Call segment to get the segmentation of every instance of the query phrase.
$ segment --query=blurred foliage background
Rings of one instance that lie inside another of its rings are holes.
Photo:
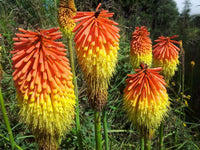
[[[190,0],[185,0],[183,12],[179,13],[176,4],[173,0],[86,0],[75,0],[78,11],[94,11],[96,7],[101,1],[103,8],[115,13],[113,19],[119,23],[121,39],[120,40],[120,48],[118,58],[118,64],[110,85],[107,108],[108,112],[108,119],[109,139],[110,147],[114,150],[124,149],[122,150],[139,149],[139,134],[127,120],[125,113],[122,108],[123,89],[125,88],[125,83],[126,75],[133,72],[129,60],[129,54],[131,34],[136,26],[147,26],[151,34],[152,42],[160,36],[166,36],[179,35],[178,40],[183,40],[183,47],[185,51],[185,59],[183,63],[185,63],[185,87],[184,100],[181,100],[182,95],[181,90],[181,71],[180,66],[168,89],[171,103],[171,108],[168,119],[166,118],[164,124],[165,128],[164,132],[165,136],[165,148],[168,150],[178,149],[185,150],[199,150],[200,142],[200,77],[200,15],[190,15]],[[41,28],[48,28],[58,26],[57,20],[58,0],[0,0],[0,33],[3,37],[0,39],[1,53],[1,63],[3,70],[3,77],[1,85],[5,101],[15,140],[18,145],[24,149],[34,149],[38,146],[34,142],[34,137],[23,124],[18,122],[18,110],[16,100],[16,94],[12,79],[12,65],[10,52],[13,48],[13,43],[12,39],[17,31],[19,27],[31,30]],[[77,65],[77,71],[79,90],[79,95],[81,114],[81,120],[82,132],[84,139],[84,149],[91,150],[95,147],[94,137],[93,116],[93,112],[90,108],[86,96],[86,88],[80,68]],[[61,145],[61,149],[66,149],[73,150],[77,149],[77,139],[74,127],[70,133],[64,138]],[[0,149],[10,149],[7,131],[3,121],[1,111],[0,113]],[[158,131],[156,131],[153,140],[153,150],[158,144]],[[191,61],[195,61],[195,65],[191,65]],[[64,43],[67,40],[62,39]]]

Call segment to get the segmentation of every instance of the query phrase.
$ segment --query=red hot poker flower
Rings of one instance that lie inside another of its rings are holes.
[[[91,105],[99,110],[104,106],[107,98],[107,90],[110,79],[114,71],[116,65],[117,59],[117,51],[119,48],[119,40],[120,36],[118,32],[119,32],[119,28],[116,27],[117,23],[109,19],[111,17],[115,14],[111,13],[107,10],[99,10],[100,3],[96,9],[96,12],[77,12],[77,14],[74,18],[75,22],[80,22],[76,26],[73,31],[76,32],[74,40],[76,44],[76,49],[78,60],[79,65],[80,65],[85,76],[87,82],[89,99]]]
[[[147,27],[143,26],[141,27],[136,27],[134,32],[132,34],[130,53],[130,60],[132,65],[134,69],[139,67],[139,66],[141,62],[145,63],[149,66],[151,66],[152,62],[152,43],[150,37],[150,33],[148,32]]]
[[[46,30],[39,30],[35,32],[23,29],[19,29],[20,33],[16,33],[13,39],[15,41],[14,46],[14,51],[10,52],[14,54],[12,58],[14,71],[13,76],[14,82],[17,89],[17,93],[19,102],[21,120],[25,122],[32,130],[36,136],[36,140],[37,140],[40,148],[46,149],[47,147],[51,149],[56,149],[58,140],[66,131],[70,129],[70,126],[73,121],[74,114],[75,98],[72,81],[72,75],[70,66],[69,61],[66,57],[66,52],[65,45],[60,42],[54,41],[61,38],[61,32],[58,32],[59,28],[53,28]]]
[[[136,74],[129,74],[128,77],[129,77],[126,81],[127,85],[125,89],[124,90],[124,109],[126,110],[129,120],[140,129],[145,129],[149,130],[157,128],[162,120],[164,116],[166,116],[168,110],[169,104],[169,102],[166,88],[165,87],[166,84],[163,78],[159,73],[162,69],[163,68],[148,68],[147,65],[141,64],[141,69],[135,69]]]
[[[177,71],[177,66],[179,63],[178,57],[180,49],[172,43],[179,44],[179,42],[171,39],[178,37],[179,36],[175,35],[171,37],[167,37],[161,36],[154,42],[159,42],[153,46],[154,50],[153,51],[153,58],[154,56],[153,62],[154,66],[158,67],[162,67],[163,69],[161,73],[163,74],[167,82],[168,83],[171,78],[175,73],[176,69]]]

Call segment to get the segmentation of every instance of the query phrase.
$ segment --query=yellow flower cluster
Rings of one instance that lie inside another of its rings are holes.
[[[60,27],[60,29],[67,38],[71,38],[72,34],[72,31],[76,25],[76,24],[73,19],[72,16],[73,18],[76,14],[76,8],[74,2],[74,0],[60,0],[59,7],[59,11],[58,20]]]

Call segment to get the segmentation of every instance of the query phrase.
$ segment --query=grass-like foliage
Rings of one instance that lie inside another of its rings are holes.
[[[175,4],[172,0],[166,6],[164,1],[160,1],[158,8],[155,8],[159,4],[154,4],[152,0],[148,1],[148,3],[144,0],[138,1],[136,0],[132,1],[115,0],[111,1],[103,1],[102,8],[108,9],[114,12],[113,20],[119,23],[121,37],[119,44],[118,60],[115,72],[110,82],[108,93],[108,98],[106,107],[107,111],[107,120],[109,143],[110,149],[115,150],[129,150],[131,149],[140,150],[140,134],[128,120],[125,112],[123,108],[123,91],[126,85],[125,82],[127,75],[134,73],[130,61],[130,46],[131,34],[136,26],[147,26],[151,36],[152,42],[161,35],[170,36],[175,34],[180,35],[178,39],[183,41],[183,47],[185,51],[185,59],[181,59],[181,54],[179,58],[180,63],[174,77],[171,80],[167,89],[170,101],[170,111],[164,121],[164,146],[166,150],[196,150],[200,149],[200,120],[199,116],[200,100],[200,68],[200,53],[199,49],[200,45],[200,32],[199,15],[191,16],[186,13],[179,14]],[[38,148],[33,135],[23,123],[19,122],[19,118],[18,114],[19,110],[16,98],[16,91],[12,77],[12,64],[10,51],[13,50],[13,38],[18,28],[33,29],[41,28],[48,29],[48,28],[58,26],[57,19],[58,0],[37,0],[33,1],[27,0],[0,0],[0,33],[2,36],[0,39],[0,45],[1,65],[3,70],[3,74],[1,82],[1,87],[7,113],[15,141],[17,145],[17,149],[33,149]],[[79,93],[80,117],[81,131],[83,139],[83,146],[85,150],[91,150],[95,149],[95,141],[93,111],[90,107],[87,99],[86,84],[81,70],[76,61],[76,71]],[[78,148],[78,143],[75,124],[72,129],[61,141],[60,149],[65,149],[74,150]],[[11,149],[9,136],[3,118],[2,111],[0,111],[0,149]],[[100,1],[90,0],[80,1],[76,0],[77,11],[86,11],[94,10]],[[159,130],[156,130],[152,140],[152,150],[159,148]],[[185,75],[184,84],[184,91],[182,91],[182,76]],[[185,63],[185,70],[183,73],[182,64]],[[174,19],[167,14],[171,12]],[[65,43],[68,42],[63,37],[62,41]],[[103,137],[103,146],[105,142]]]

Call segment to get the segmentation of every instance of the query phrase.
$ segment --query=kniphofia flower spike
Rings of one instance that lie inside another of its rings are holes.
[[[60,28],[63,33],[63,35],[67,37],[67,38],[71,38],[72,34],[72,31],[76,25],[76,24],[72,18],[73,17],[76,15],[76,8],[74,2],[74,0],[60,0],[59,5],[59,12],[58,21]]]
[[[145,63],[146,64],[149,66],[151,66],[152,62],[152,44],[151,40],[149,36],[150,34],[145,26],[141,26],[143,27],[136,27],[134,33],[133,31],[132,36],[130,54],[130,60],[132,65],[134,69],[139,68],[141,62]]]
[[[166,84],[163,78],[159,73],[162,69],[163,68],[148,68],[146,64],[145,66],[142,62],[141,67],[141,69],[135,69],[136,74],[129,74],[128,77],[130,78],[126,79],[126,81],[127,86],[124,90],[124,102],[123,100],[124,108],[127,113],[127,115],[130,121],[139,129],[147,130],[148,131],[152,129],[156,129],[160,124],[163,119],[167,114],[168,109],[170,104],[168,98],[167,91],[165,87]]]
[[[99,110],[105,105],[107,97],[107,90],[110,79],[114,71],[116,65],[117,59],[117,51],[119,48],[119,39],[120,37],[119,32],[119,28],[116,27],[117,23],[109,19],[111,17],[115,14],[103,9],[99,10],[100,4],[99,4],[95,12],[77,12],[77,15],[74,17],[75,21],[80,23],[75,27],[73,31],[76,32],[75,37],[76,50],[78,59],[78,63],[79,63],[85,76],[88,88],[89,101],[93,107]]]
[[[31,129],[35,135],[40,148],[47,149],[56,149],[60,137],[69,130],[72,122],[73,122],[75,102],[75,98],[72,81],[72,75],[71,70],[68,59],[66,57],[66,51],[65,46],[62,42],[58,42],[54,41],[61,38],[61,32],[58,32],[59,28],[54,28],[46,30],[39,30],[35,32],[23,29],[19,29],[20,33],[15,33],[16,37],[12,39],[15,41],[14,46],[14,51],[10,52],[14,54],[12,58],[14,71],[13,76],[14,81],[17,91],[17,95],[19,103],[20,111],[20,116],[21,120],[25,122]]]
[[[153,61],[153,65],[156,67],[162,67],[162,69],[163,69],[161,73],[163,74],[165,79],[168,84],[169,82],[169,81],[174,74],[177,69],[177,65],[179,64],[179,59],[178,61],[179,53],[180,49],[172,43],[179,44],[179,42],[177,41],[171,40],[174,38],[179,37],[175,35],[176,36],[168,37],[161,36],[154,42],[159,42],[153,46],[154,50],[153,51],[153,57],[154,57]]]

